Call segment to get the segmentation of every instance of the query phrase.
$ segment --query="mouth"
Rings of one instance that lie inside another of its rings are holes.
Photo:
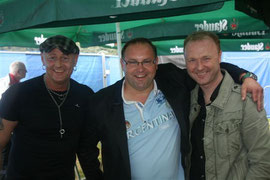
[[[54,69],[54,72],[59,73],[63,73],[64,71],[65,70],[58,69]]]
[[[135,75],[135,78],[139,79],[143,79],[148,75],[144,74],[141,74],[139,75]]]
[[[200,73],[196,73],[197,77],[202,78],[206,76],[207,72],[198,72]]]

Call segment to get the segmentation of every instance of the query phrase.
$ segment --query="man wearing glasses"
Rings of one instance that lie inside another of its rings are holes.
[[[189,140],[188,136],[189,126],[188,122],[190,93],[188,83],[188,76],[186,72],[171,64],[165,65],[158,65],[157,51],[155,46],[148,40],[144,38],[137,38],[126,43],[122,50],[122,57],[121,61],[122,67],[125,73],[125,78],[117,82],[113,85],[101,90],[91,97],[90,101],[89,118],[88,134],[91,139],[84,142],[89,145],[93,155],[95,154],[97,141],[101,141],[102,147],[102,158],[104,174],[104,179],[110,179],[127,180],[132,179],[149,180],[153,179],[158,180],[181,180],[185,178],[184,169],[186,164],[185,160],[189,151]],[[92,163],[93,169],[99,167],[95,157],[90,157],[84,163]],[[229,69],[238,73],[236,81],[244,71],[231,65]]]

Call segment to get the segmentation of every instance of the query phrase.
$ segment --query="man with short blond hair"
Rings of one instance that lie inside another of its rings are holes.
[[[235,83],[229,73],[225,70],[220,68],[221,56],[221,51],[218,37],[214,33],[201,31],[193,33],[187,37],[184,43],[184,53],[186,62],[187,70],[191,78],[197,82],[197,85],[191,93],[190,120],[191,134],[191,146],[192,151],[190,160],[191,164],[189,173],[190,180],[207,179],[205,180],[215,179],[232,180],[232,179],[245,180],[270,179],[270,133],[265,110],[258,112],[255,104],[249,94],[243,102],[241,95],[241,85]],[[249,72],[241,79],[250,78],[256,78],[255,75]]]

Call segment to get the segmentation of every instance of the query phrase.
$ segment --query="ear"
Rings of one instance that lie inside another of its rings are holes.
[[[158,55],[156,58],[156,64],[158,64],[159,60]]]
[[[157,57],[156,56],[156,61],[155,66],[156,64],[156,69],[158,69],[159,58]]]
[[[78,59],[79,55],[75,55],[74,58],[74,62],[73,60],[74,66],[75,67],[76,66]]]
[[[219,63],[221,63],[221,61],[222,51],[220,49],[219,56]]]
[[[46,61],[45,60],[44,53],[41,53],[41,59],[44,66],[46,66]]]
[[[121,66],[124,72],[126,69],[126,65],[123,60],[122,57],[120,60]]]

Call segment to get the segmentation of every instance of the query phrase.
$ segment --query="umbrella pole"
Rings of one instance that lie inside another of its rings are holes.
[[[121,34],[120,23],[118,22],[116,22],[116,29],[117,45],[117,50],[119,58],[119,64],[120,68],[119,66],[120,72],[120,76],[122,79],[123,75],[123,70],[120,62],[121,60],[121,48],[122,50],[121,43],[122,45],[121,38]]]

